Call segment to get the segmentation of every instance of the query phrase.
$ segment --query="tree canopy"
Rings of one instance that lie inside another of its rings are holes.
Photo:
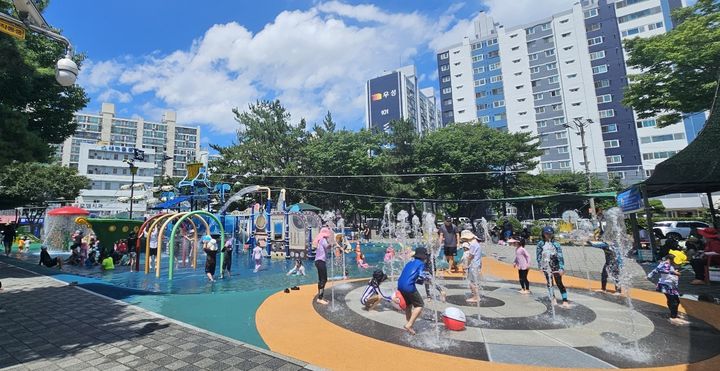
[[[674,28],[666,33],[648,38],[635,38],[625,41],[625,47],[629,55],[627,62],[630,67],[640,70],[641,73],[630,76],[631,83],[627,87],[623,103],[634,108],[641,119],[658,116],[657,125],[661,127],[680,122],[683,113],[701,112],[710,109],[720,76],[720,2],[712,0],[699,0],[694,6],[676,9],[673,13]]]
[[[81,189],[89,188],[90,180],[86,177],[77,175],[77,170],[57,165],[34,163],[16,163],[3,167],[0,173],[0,209],[12,208],[25,205],[40,205],[47,201],[62,200],[73,201]]]
[[[526,173],[537,166],[536,158],[540,155],[537,140],[527,133],[506,133],[479,123],[455,124],[420,136],[411,120],[391,121],[389,132],[361,130],[356,132],[338,129],[329,112],[321,124],[313,124],[313,132],[306,132],[307,123],[302,119],[293,124],[290,115],[278,101],[259,101],[248,106],[247,111],[233,110],[239,125],[235,142],[227,147],[214,146],[223,157],[213,163],[215,181],[236,182],[236,189],[253,183],[287,189],[289,202],[303,201],[327,209],[340,209],[344,214],[381,215],[383,203],[390,201],[414,204],[416,208],[422,208],[421,200],[436,199],[445,212],[473,215],[484,214],[490,202],[453,202],[449,200],[466,199],[474,200],[587,190],[584,174],[532,175]],[[477,173],[475,174],[436,176],[419,176],[418,174],[454,173]],[[601,182],[595,181],[596,190],[603,187]]]

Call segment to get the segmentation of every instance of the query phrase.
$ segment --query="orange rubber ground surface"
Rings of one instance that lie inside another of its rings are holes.
[[[503,370],[553,370],[553,368],[499,363],[456,357],[415,349],[386,342],[355,333],[325,320],[314,309],[312,304],[316,291],[316,285],[307,285],[289,294],[280,292],[269,297],[256,311],[256,325],[261,336],[271,350],[299,359],[320,367],[337,370],[365,370],[372,369],[395,370],[441,369],[448,370],[478,370],[482,369]],[[717,305],[686,300],[682,300],[681,310],[720,329],[720,311]],[[483,258],[483,274],[506,280],[517,280],[517,272],[511,265],[489,258]],[[720,370],[720,355],[694,364],[641,369],[646,370]],[[660,293],[635,289],[631,293],[633,299],[665,306],[665,297]],[[567,287],[577,290],[599,289],[599,282],[567,276],[562,280]],[[537,271],[530,271],[529,280],[535,283],[545,283],[543,275]]]

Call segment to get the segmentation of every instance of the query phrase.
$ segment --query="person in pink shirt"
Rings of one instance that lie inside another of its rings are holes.
[[[525,294],[530,294],[528,275],[530,263],[530,257],[528,253],[525,248],[525,238],[520,238],[519,240],[513,239],[508,240],[508,242],[511,246],[515,247],[515,258],[513,266],[518,269],[519,279],[521,287],[520,293]]]

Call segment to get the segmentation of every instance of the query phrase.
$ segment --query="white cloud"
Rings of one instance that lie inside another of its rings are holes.
[[[112,102],[127,103],[132,100],[132,95],[126,92],[122,92],[115,89],[109,88],[102,91],[97,97],[99,101],[106,102]]]
[[[512,27],[526,24],[550,16],[555,13],[570,9],[575,1],[565,0],[484,0],[483,3],[487,6],[489,15],[493,17],[495,22],[499,22],[507,27]]]
[[[309,124],[320,121],[327,111],[331,111],[338,122],[353,128],[362,127],[364,117],[364,86],[366,80],[384,71],[398,68],[398,60],[408,61],[427,49],[429,41],[452,21],[452,15],[445,14],[435,20],[418,13],[389,13],[373,5],[351,5],[334,1],[319,4],[305,11],[284,11],[255,34],[235,22],[215,25],[185,50],[178,50],[165,55],[153,55],[136,58],[125,58],[122,62],[106,61],[87,65],[82,73],[89,73],[84,86],[105,89],[103,97],[126,100],[128,96],[149,93],[167,107],[178,111],[178,122],[190,124],[207,124],[215,131],[229,133],[237,129],[231,110],[234,106],[244,110],[250,102],[263,98],[278,98],[293,116],[293,123],[305,116]],[[163,110],[156,105],[145,104],[141,108],[152,117]]]

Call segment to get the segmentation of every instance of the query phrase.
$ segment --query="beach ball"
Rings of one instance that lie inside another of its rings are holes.
[[[406,304],[405,300],[401,293],[397,290],[394,295],[393,301],[393,305],[399,310],[405,310],[407,305]]]
[[[449,307],[444,310],[442,317],[444,325],[448,330],[455,331],[462,331],[465,329],[466,319],[465,315],[459,308],[453,307]]]

